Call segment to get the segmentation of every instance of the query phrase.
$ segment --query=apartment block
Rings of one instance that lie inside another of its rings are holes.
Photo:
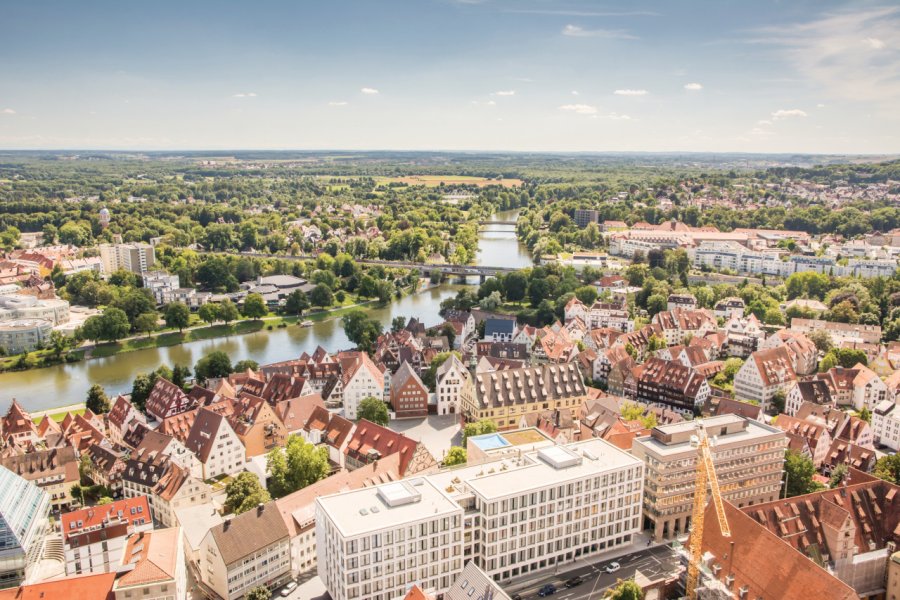
[[[387,600],[403,595],[412,584],[437,594],[446,593],[469,560],[498,582],[557,567],[631,543],[641,527],[640,511],[644,474],[640,460],[602,440],[593,439],[567,445],[543,444],[529,452],[508,453],[491,462],[318,498],[316,502],[316,530],[319,575],[334,600],[368,599]],[[478,437],[496,437],[500,444],[504,433]]]
[[[714,443],[712,454],[723,498],[738,507],[776,500],[780,492],[786,439],[784,431],[734,414],[726,414],[704,419],[654,427],[650,436],[635,438],[631,454],[644,463],[646,470],[643,510],[646,524],[653,529],[656,541],[683,534],[689,530],[696,477],[697,449],[690,441],[700,423]]]
[[[64,543],[67,575],[110,572],[118,572],[123,562],[127,539],[131,534],[152,530],[153,524],[148,499],[145,495],[116,501],[105,505],[86,508],[61,515],[61,526]]]
[[[581,229],[585,228],[592,223],[598,223],[599,219],[599,211],[587,209],[576,209],[574,214],[576,226]]]
[[[102,270],[104,274],[108,275],[122,269],[141,275],[155,265],[155,251],[152,245],[141,243],[133,244],[103,244],[99,246]]]

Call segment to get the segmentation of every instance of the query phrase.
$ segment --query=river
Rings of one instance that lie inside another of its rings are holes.
[[[151,371],[163,364],[171,366],[177,364],[192,366],[203,356],[213,351],[225,351],[234,362],[248,358],[264,364],[295,358],[305,351],[311,353],[319,344],[330,352],[353,347],[345,335],[339,319],[330,319],[306,328],[295,325],[285,328],[188,343],[176,346],[141,350],[108,357],[26,371],[0,374],[0,414],[4,414],[14,397],[26,410],[36,411],[83,402],[90,385],[101,384],[109,396],[130,391],[133,379],[138,373]],[[428,325],[440,323],[439,308],[441,301],[455,294],[463,286],[455,284],[443,284],[420,293],[406,296],[386,306],[367,309],[370,314],[388,327],[394,316],[417,317]],[[531,262],[527,249],[516,239],[514,228],[507,225],[486,225],[479,233],[478,265],[517,267],[529,266]],[[504,211],[491,216],[495,221],[516,221],[517,211]]]

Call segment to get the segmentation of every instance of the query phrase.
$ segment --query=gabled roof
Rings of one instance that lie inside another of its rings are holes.
[[[371,459],[388,456],[395,453],[399,454],[400,460],[398,470],[401,476],[406,476],[412,460],[418,448],[419,443],[404,435],[365,419],[361,419],[352,435],[345,452],[349,456],[356,458],[362,462],[367,462]],[[422,450],[426,451],[423,446]]]
[[[729,590],[735,591],[746,589],[746,599],[815,598],[819,600],[855,600],[859,597],[849,586],[824,570],[756,522],[749,516],[726,501],[724,505],[725,513],[731,532],[730,538],[722,536],[717,517],[714,503],[710,502],[706,508],[701,549],[717,580],[723,584],[730,580]],[[750,506],[746,509],[751,515],[756,506]]]
[[[289,532],[274,501],[265,504],[236,516],[212,528],[209,533],[212,537],[222,559],[226,566],[233,564],[261,550],[281,541],[287,542],[289,538]]]
[[[118,395],[115,400],[112,407],[107,415],[107,418],[109,422],[119,429],[123,428],[126,424],[125,420],[130,413],[132,415],[133,407],[129,400],[124,395]]]
[[[152,522],[148,499],[145,495],[135,497],[118,500],[108,504],[80,509],[63,514],[60,518],[60,526],[63,537],[66,542],[85,533],[104,528],[111,524],[123,522],[130,526]]]
[[[36,434],[36,428],[31,416],[19,404],[16,399],[13,399],[10,407],[7,413],[2,420],[2,429],[5,436],[28,432],[32,432]]]
[[[753,352],[749,359],[757,368],[764,386],[767,387],[797,380],[793,365],[792,357],[784,346],[777,347]]]
[[[312,415],[315,409],[318,408],[325,410],[324,402],[320,394],[317,393],[281,401],[276,404],[275,410],[277,415],[288,431],[296,431],[303,428]]]
[[[495,335],[507,335],[511,336],[515,333],[516,321],[512,319],[499,319],[491,317],[491,318],[486,319],[484,337],[491,337]]]
[[[411,380],[416,385],[417,385],[427,393],[427,389],[421,379],[410,364],[409,362],[404,361],[396,373],[392,376],[391,383],[391,389],[398,389],[406,384]]]
[[[177,527],[169,528],[133,534],[128,538],[122,564],[134,564],[134,568],[123,575],[115,584],[115,590],[136,586],[143,586],[172,581],[176,578],[178,567],[177,563],[179,548],[181,541],[181,530]]]
[[[206,463],[216,444],[216,437],[220,428],[228,425],[223,416],[205,408],[198,409],[198,411],[189,435],[184,445],[197,456],[202,463]]]
[[[195,402],[189,399],[182,389],[173,383],[159,376],[147,399],[145,407],[145,411],[149,414],[159,419],[165,418],[171,411],[181,412],[193,408]]]

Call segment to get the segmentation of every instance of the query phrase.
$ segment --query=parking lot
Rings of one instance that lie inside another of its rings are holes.
[[[429,451],[440,462],[451,446],[461,444],[462,435],[458,415],[430,415],[426,418],[406,419],[396,419],[391,421],[388,426],[393,430],[402,433],[413,440],[422,442]]]

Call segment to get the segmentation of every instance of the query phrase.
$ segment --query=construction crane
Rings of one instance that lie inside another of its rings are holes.
[[[690,600],[696,600],[697,596],[696,589],[699,579],[700,564],[702,557],[702,542],[704,526],[704,517],[707,500],[707,484],[711,490],[712,498],[718,519],[719,527],[723,537],[732,537],[725,513],[710,447],[715,445],[715,437],[711,440],[707,435],[702,423],[698,421],[696,425],[697,429],[697,434],[691,437],[691,445],[697,448],[697,463],[690,540],[690,560],[687,573],[686,590],[687,595]]]

